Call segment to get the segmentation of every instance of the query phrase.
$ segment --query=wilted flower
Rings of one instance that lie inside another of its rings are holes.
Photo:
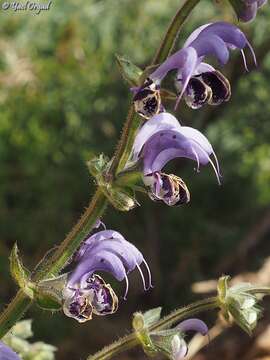
[[[149,327],[157,322],[160,318],[161,307],[159,308],[150,310],[143,314],[141,313],[134,313],[133,326],[135,333],[141,344],[146,354],[150,355],[154,355],[158,353],[162,353],[168,358],[172,360],[181,360],[187,355],[188,347],[184,339],[185,333],[189,331],[194,331],[206,336],[208,332],[208,327],[204,322],[198,319],[190,319],[183,321],[173,328],[159,331],[150,331]]]
[[[119,233],[113,230],[101,230],[89,237],[83,244],[75,256],[76,267],[69,275],[63,294],[64,302],[63,309],[66,315],[74,318],[80,322],[84,322],[92,318],[92,314],[101,315],[113,314],[118,309],[118,299],[110,284],[106,284],[100,275],[95,272],[107,272],[114,276],[116,280],[120,281],[125,280],[126,284],[125,299],[128,292],[129,283],[127,275],[135,269],[138,269],[142,279],[145,291],[151,286],[151,275],[150,270],[141,252],[133,245],[129,242]],[[148,272],[149,282],[147,287],[140,265],[144,264]]]
[[[258,9],[265,4],[266,4],[267,0],[230,0],[231,3],[239,19],[240,20],[244,22],[248,22],[253,20],[256,17]]]
[[[171,206],[186,203],[190,200],[190,195],[187,187],[182,179],[174,175],[167,175],[161,171],[168,162],[173,159],[179,157],[188,158],[197,162],[197,172],[201,165],[211,164],[214,170],[218,180],[220,183],[220,172],[217,158],[211,145],[205,136],[197,130],[190,127],[182,126],[174,116],[168,113],[164,112],[153,117],[142,126],[136,137],[133,148],[133,161],[141,162],[143,174],[143,180],[146,186],[150,188],[150,197],[155,200],[161,200]],[[214,161],[210,158],[211,154],[214,158]]]
[[[176,108],[180,100],[184,94],[187,105],[195,109],[199,108],[207,103],[211,105],[218,105],[225,101],[229,100],[231,93],[229,82],[224,75],[208,64],[203,61],[206,56],[215,56],[221,65],[225,65],[229,59],[229,50],[240,49],[243,57],[245,67],[247,70],[245,55],[243,50],[246,46],[250,49],[256,64],[255,53],[243,32],[237,27],[231,24],[223,22],[217,22],[201,26],[190,35],[182,48],[171,56],[158,67],[149,77],[141,88],[133,89],[135,92],[134,101],[135,109],[143,116],[148,118],[154,115],[154,108],[157,114],[160,110],[160,105],[153,107],[150,112],[145,113],[140,109],[146,107],[148,101],[149,91],[155,91],[155,97],[158,98],[157,92],[164,77],[172,70],[177,70],[177,77],[176,81],[177,87],[180,93],[176,104]]]
[[[3,360],[20,360],[19,356],[12,350],[8,346],[1,342],[0,343],[0,359]]]

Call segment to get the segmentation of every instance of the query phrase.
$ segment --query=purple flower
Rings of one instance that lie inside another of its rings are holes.
[[[190,107],[197,109],[207,103],[211,105],[218,105],[225,101],[229,100],[231,93],[229,81],[218,71],[213,67],[203,61],[206,56],[213,56],[218,60],[221,65],[225,65],[229,59],[229,50],[240,49],[243,57],[245,67],[247,70],[244,48],[248,46],[253,56],[255,64],[256,62],[255,53],[243,32],[237,27],[231,24],[223,22],[218,22],[210,24],[204,25],[195,30],[188,38],[183,47],[171,56],[156,69],[149,77],[141,88],[133,89],[135,93],[134,100],[135,109],[143,116],[148,118],[154,115],[153,107],[148,113],[147,99],[145,95],[149,90],[155,91],[155,98],[162,81],[169,71],[173,70],[177,70],[177,77],[176,81],[177,87],[180,93],[175,108],[178,106],[179,102],[184,94],[186,102]],[[162,110],[161,105],[155,107],[156,114]]]
[[[151,287],[151,275],[150,270],[141,252],[133,245],[129,242],[119,233],[113,230],[102,230],[89,237],[83,244],[76,255],[74,259],[76,263],[75,269],[69,275],[67,284],[63,292],[64,302],[63,309],[66,315],[74,318],[80,322],[84,322],[92,318],[92,314],[101,315],[113,314],[118,309],[118,299],[111,286],[104,281],[96,272],[106,272],[110,274],[118,281],[126,280],[126,289],[124,297],[125,299],[128,292],[129,283],[127,275],[136,268],[141,276],[145,290]],[[147,287],[145,279],[141,269],[141,264],[145,265],[149,278]]]
[[[194,318],[186,320],[180,323],[174,328],[160,331],[150,332],[150,338],[152,342],[154,348],[156,352],[160,352],[165,354],[171,359],[176,360],[180,360],[184,359],[188,352],[188,346],[184,339],[185,333],[189,331],[194,331],[199,333],[205,336],[208,332],[208,328],[206,324],[202,321]]]
[[[192,331],[199,332],[200,334],[205,336],[208,332],[208,328],[206,324],[202,321],[198,319],[189,319],[180,323],[175,329],[179,329],[181,333],[185,333],[188,331]],[[187,355],[188,351],[188,347],[182,336],[180,337],[176,335],[177,336],[174,336],[171,343],[172,347],[172,358],[176,360],[180,360],[182,359]]]
[[[189,192],[183,180],[175,175],[168,175],[161,172],[161,171],[169,161],[175,158],[182,157],[196,161],[197,165],[197,171],[199,171],[200,165],[205,165],[210,163],[214,170],[219,183],[221,177],[217,158],[213,149],[207,138],[199,131],[190,127],[182,126],[173,115],[164,112],[154,116],[142,126],[136,137],[133,148],[133,161],[141,162],[144,182],[150,189],[150,198],[157,200],[161,200],[170,206],[183,204],[188,202],[190,198]],[[213,155],[214,161],[211,158]]]
[[[20,360],[19,356],[12,350],[6,345],[4,343],[0,342],[0,359],[3,360]]]
[[[267,0],[230,0],[231,3],[236,12],[239,19],[240,20],[244,22],[248,22],[253,20],[256,16],[257,14],[257,10],[267,2]]]

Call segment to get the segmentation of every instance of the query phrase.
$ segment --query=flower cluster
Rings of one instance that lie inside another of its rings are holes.
[[[217,70],[212,66],[204,62],[205,57],[212,56],[216,58],[221,65],[225,65],[229,60],[230,55],[229,50],[239,49],[242,54],[245,68],[247,68],[244,50],[247,46],[252,54],[256,65],[256,57],[252,47],[243,32],[237,27],[231,24],[223,22],[217,22],[201,26],[195,30],[187,39],[183,47],[171,56],[154,71],[140,88],[131,88],[134,93],[134,106],[138,113],[147,119],[160,112],[165,108],[161,105],[160,94],[159,92],[162,81],[171,70],[177,70],[176,84],[179,94],[175,107],[176,109],[183,95],[187,105],[196,110],[206,104],[213,105],[218,105],[230,99],[231,91],[229,82],[222,73]]]
[[[126,240],[119,232],[112,230],[101,230],[90,236],[82,245],[73,260],[75,267],[69,274],[63,292],[63,310],[66,315],[73,318],[82,323],[91,319],[93,314],[102,316],[112,314],[118,310],[118,298],[110,284],[107,284],[104,280],[97,272],[103,272],[111,274],[118,282],[125,280],[126,284],[124,299],[126,299],[129,287],[128,274],[135,269],[137,269],[142,279],[144,290],[148,290],[152,286],[151,281],[151,272],[141,252],[132,244]],[[142,263],[145,266],[148,277],[148,284],[147,284],[141,267]]]

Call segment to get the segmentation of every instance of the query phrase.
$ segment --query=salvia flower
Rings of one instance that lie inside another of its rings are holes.
[[[201,165],[205,165],[210,163],[214,170],[219,183],[221,177],[217,158],[211,144],[205,136],[197,130],[191,127],[181,126],[177,119],[169,113],[164,112],[154,116],[144,124],[137,134],[133,147],[133,161],[141,163],[144,183],[150,189],[149,196],[155,200],[160,200],[170,206],[183,204],[189,202],[190,196],[187,186],[182,179],[174,175],[167,175],[161,171],[170,160],[180,157],[187,158],[195,161],[197,165],[196,170],[199,171]]]
[[[171,360],[180,360],[184,359],[188,351],[188,347],[184,339],[186,332],[193,331],[198,332],[203,335],[208,334],[208,327],[204,322],[198,319],[190,319],[183,321],[173,328],[159,331],[150,331],[150,326],[158,322],[160,318],[161,307],[160,308],[150,310],[143,314],[139,312],[134,314],[133,322],[132,322],[136,337],[138,338],[146,354],[150,356],[156,355],[157,353],[161,353]]]
[[[126,288],[124,298],[126,298],[128,292],[129,284],[127,275],[136,268],[140,273],[145,291],[151,286],[151,275],[150,270],[141,252],[133,245],[129,242],[119,233],[113,230],[102,230],[90,236],[83,244],[77,253],[74,260],[76,264],[75,268],[69,275],[63,294],[64,301],[63,310],[66,315],[74,318],[80,322],[84,322],[91,319],[93,314],[100,315],[106,315],[114,313],[118,307],[118,298],[115,293],[110,284],[107,284],[97,272],[105,272],[111,274],[116,280],[121,281],[125,280],[126,284]],[[146,282],[141,267],[142,263],[145,265],[148,275],[148,286]]]
[[[11,348],[4,344],[5,343],[0,342],[0,359],[3,360],[20,360],[20,358]]]
[[[194,109],[199,108],[207,103],[211,105],[218,105],[225,101],[229,100],[231,93],[230,84],[223,74],[208,64],[204,62],[205,57],[212,56],[216,58],[222,66],[228,62],[230,55],[230,50],[238,49],[242,52],[245,68],[247,69],[246,60],[244,50],[245,46],[249,48],[256,64],[256,59],[255,54],[249,42],[243,32],[237,26],[224,22],[217,22],[204,25],[195,30],[188,38],[182,48],[171,56],[158,67],[149,77],[141,88],[133,89],[135,92],[134,101],[135,109],[143,116],[147,118],[151,117],[155,111],[147,112],[148,107],[144,107],[148,103],[149,91],[154,91],[157,99],[157,92],[160,87],[162,81],[169,71],[173,70],[177,70],[176,84],[179,91],[179,95],[175,107],[177,107],[181,98],[184,95],[187,105]],[[160,103],[159,106],[155,106],[156,113],[161,111]],[[147,111],[140,111],[143,108]]]
[[[238,17],[242,22],[248,22],[254,20],[257,14],[258,9],[264,5],[265,3],[266,5],[267,0],[230,0],[230,1],[232,5],[235,10]]]
[[[186,332],[193,331],[200,334],[204,336],[208,334],[208,327],[204,322],[199,319],[193,318],[195,319],[189,319],[182,322],[172,329],[159,331],[150,333],[150,338],[155,349],[162,353],[172,360],[181,360],[185,358],[188,352],[188,346],[185,340],[185,336]]]

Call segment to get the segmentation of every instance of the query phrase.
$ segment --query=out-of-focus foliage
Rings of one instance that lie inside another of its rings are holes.
[[[40,341],[39,342],[31,343],[27,340],[33,336],[32,327],[32,320],[23,320],[18,322],[2,340],[10,347],[18,354],[19,354],[22,360],[55,360],[55,355],[56,347],[53,346]]]
[[[50,248],[60,242],[82,212],[95,188],[95,184],[89,176],[85,162],[95,154],[102,152],[110,156],[114,150],[130,101],[129,89],[119,73],[114,54],[125,55],[140,67],[148,66],[170,20],[183,0],[67,0],[53,2],[49,11],[36,16],[28,12],[0,11],[0,188],[0,267],[1,279],[0,300],[3,308],[15,291],[8,270],[8,256],[13,245],[17,240],[27,267],[33,267]],[[214,146],[221,163],[223,175],[223,186],[219,187],[210,169],[204,167],[197,176],[190,161],[182,160],[173,164],[175,173],[183,177],[191,192],[191,204],[178,208],[171,208],[151,202],[146,196],[138,199],[143,206],[127,214],[118,213],[111,209],[107,211],[105,218],[107,225],[120,231],[143,251],[152,268],[155,288],[144,295],[137,275],[131,275],[131,289],[127,302],[123,301],[117,314],[90,322],[82,326],[59,314],[52,316],[33,308],[30,314],[33,318],[36,337],[59,347],[58,359],[79,359],[103,346],[129,329],[132,312],[162,305],[168,311],[191,300],[190,284],[194,281],[218,276],[225,271],[233,274],[242,270],[256,269],[270,250],[269,242],[261,242],[254,253],[254,247],[239,259],[236,250],[268,210],[270,201],[270,134],[269,117],[270,71],[269,6],[265,6],[252,24],[243,26],[258,55],[258,69],[250,64],[251,73],[245,73],[239,54],[234,51],[225,71],[232,84],[232,100],[223,106],[195,111],[188,109],[182,103],[177,114],[182,123],[196,127],[206,132]],[[197,26],[210,21],[221,20],[236,21],[231,8],[222,1],[218,3],[202,0],[192,15],[180,36],[176,46],[183,44],[185,37]],[[224,265],[235,256],[237,260],[228,268]],[[173,104],[166,104],[167,109],[172,109]]]

